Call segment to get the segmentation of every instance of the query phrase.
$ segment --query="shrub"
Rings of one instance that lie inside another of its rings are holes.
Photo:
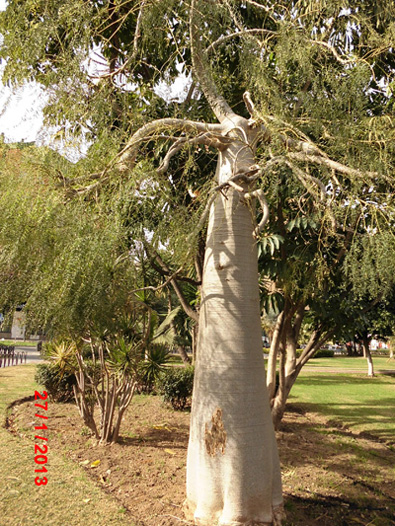
[[[383,349],[372,350],[371,353],[374,356],[389,356],[390,354],[390,349],[386,349],[382,348]]]
[[[171,367],[162,372],[159,376],[157,383],[158,392],[162,395],[164,400],[171,403],[174,409],[179,410],[183,410],[192,394],[194,374],[194,366],[189,366],[187,367]]]
[[[324,348],[322,349],[317,350],[313,356],[313,358],[317,358],[334,357],[334,352],[333,350],[325,349]],[[300,348],[301,349],[297,349],[296,353],[296,357],[299,358],[303,352],[305,350]]]
[[[38,384],[43,385],[50,396],[55,402],[67,402],[74,399],[73,385],[76,385],[76,378],[73,373],[65,371],[61,372],[60,368],[56,366],[44,363],[45,364],[38,364],[35,376],[35,380]]]
[[[335,355],[335,351],[333,351],[329,349],[318,349],[315,353],[313,357],[314,358],[333,358]],[[297,349],[296,354],[296,358],[300,358],[300,356],[304,350],[305,349]]]
[[[325,349],[320,349],[314,354],[313,358],[321,358],[334,357],[334,352],[333,350]]]

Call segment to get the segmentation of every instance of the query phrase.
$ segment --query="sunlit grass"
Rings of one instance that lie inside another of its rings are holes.
[[[367,362],[366,358],[360,357],[336,356],[332,358],[312,358],[306,365],[306,367],[334,368],[343,369],[357,369],[363,371],[367,370]],[[373,356],[373,363],[376,370],[391,370],[395,371],[395,359],[390,359],[386,356]]]
[[[364,374],[354,374],[316,373],[309,370],[301,373],[292,389],[289,400],[290,402],[303,404],[310,411],[320,413],[358,432],[368,432],[391,442],[395,442],[395,376],[379,375],[373,378],[369,378]]]
[[[27,347],[31,347],[36,348],[38,342],[29,340],[28,341],[16,340],[6,340],[0,339],[0,344],[18,346]]]

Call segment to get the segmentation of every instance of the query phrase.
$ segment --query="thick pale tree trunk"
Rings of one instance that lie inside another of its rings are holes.
[[[241,192],[228,187],[225,196],[220,192],[211,208],[208,229],[202,288],[198,343],[187,468],[187,508],[198,524],[213,526],[217,524],[228,526],[277,524],[276,514],[280,514],[282,499],[280,468],[265,380],[261,333],[256,242],[253,237],[252,213]],[[249,168],[254,162],[252,151],[241,137],[220,154],[217,171],[217,180],[221,184],[238,172]]]
[[[372,357],[370,349],[370,338],[366,335],[365,334],[362,338],[363,353],[365,358],[367,359],[368,371],[368,376],[373,378],[374,374],[374,369]]]
[[[195,364],[196,360],[197,352],[198,329],[198,324],[197,324],[193,326],[192,331],[192,364]]]
[[[284,313],[282,312],[277,318],[275,327],[271,341],[267,369],[267,383],[268,395],[270,400],[274,397],[276,390],[276,379],[277,363],[277,359],[280,343]]]

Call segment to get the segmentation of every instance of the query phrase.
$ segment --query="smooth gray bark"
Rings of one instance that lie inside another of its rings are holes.
[[[253,524],[260,525],[277,524],[276,511],[282,507],[282,497],[280,468],[265,380],[261,333],[256,242],[253,236],[254,226],[251,204],[243,198],[243,193],[229,187],[225,193],[219,193],[210,211],[203,276],[196,368],[187,467],[187,507],[197,524],[208,525],[218,524],[229,526]],[[229,134],[235,139],[226,151],[219,153],[217,181],[220,185],[239,172],[247,170],[254,164],[253,143],[255,132],[251,131],[245,119],[238,118],[229,123]]]

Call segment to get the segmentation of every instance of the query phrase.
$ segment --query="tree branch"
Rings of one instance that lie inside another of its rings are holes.
[[[306,185],[306,179],[314,183],[320,190],[321,197],[320,199],[323,203],[326,193],[326,189],[323,183],[317,178],[302,170],[298,167],[284,159],[284,163],[295,173],[297,177],[300,181],[310,193],[312,193]]]
[[[331,169],[350,176],[354,176],[359,178],[365,176],[372,177],[377,177],[378,173],[376,172],[362,172],[359,170],[354,169],[326,157],[299,152],[300,153],[291,153],[293,152],[287,154],[288,157],[295,160],[305,162],[311,162],[315,164],[323,165]]]
[[[162,289],[172,282],[171,281],[178,275],[178,273],[182,270],[181,266],[179,269],[169,276],[167,280],[163,283],[157,287],[153,286],[148,286],[136,289],[130,291],[131,294],[137,292],[148,290],[152,290],[152,291],[156,292]],[[168,275],[169,274],[163,271],[163,275],[164,274]]]
[[[138,52],[138,42],[141,36],[141,28],[143,11],[145,6],[145,0],[142,0],[141,4],[137,18],[135,32],[133,43],[133,50],[131,58],[132,62],[136,59]]]
[[[233,38],[240,37],[247,34],[254,34],[256,33],[272,35],[277,35],[277,33],[266,29],[261,29],[257,28],[255,29],[244,29],[227,35],[223,35],[213,42],[206,48],[205,53],[208,54],[223,43]]]
[[[303,140],[298,140],[291,138],[284,134],[280,134],[280,138],[286,147],[292,150],[303,151],[309,154],[316,155],[321,155],[322,157],[326,157],[325,153],[313,143],[309,137],[299,129],[293,125],[276,117],[268,115],[262,116],[264,115],[259,114],[259,117],[263,122],[270,121],[278,125],[279,124],[290,130],[297,136],[303,138]]]
[[[232,109],[221,94],[220,95],[212,77],[210,69],[204,59],[204,53],[202,49],[199,31],[199,26],[196,13],[196,0],[191,0],[190,15],[190,28],[191,50],[193,70],[205,96],[210,106],[217,118],[221,123],[228,119],[236,116]]]
[[[287,149],[302,152],[308,155],[319,155],[324,157],[327,155],[310,141],[304,141],[296,140],[285,135],[280,135],[281,142],[283,142]]]
[[[324,335],[323,332],[324,332],[322,326],[320,328],[314,331],[309,341],[301,355],[297,363],[297,368],[299,371],[322,345],[335,333],[336,329],[334,328],[328,331]]]
[[[199,316],[197,312],[193,309],[186,299],[177,281],[173,275],[171,275],[170,282],[179,300],[182,307],[187,315],[195,321],[198,322]],[[159,265],[163,271],[167,274],[171,274],[170,269],[162,259],[158,253],[154,249],[154,256]],[[146,243],[144,243],[145,249],[151,260],[150,252],[148,248]]]
[[[231,143],[233,139],[229,137],[223,136],[219,134],[215,134],[211,132],[205,132],[207,133],[202,133],[193,138],[182,137],[177,141],[172,146],[167,153],[161,165],[158,169],[158,174],[164,173],[168,169],[171,158],[175,155],[187,144],[193,145],[194,144],[203,144],[207,146],[212,146],[222,151]]]
[[[264,137],[263,138],[270,141],[272,133],[266,126],[266,122],[269,121],[279,124],[293,131],[298,136],[303,137],[303,141],[291,138],[284,134],[280,134],[279,137],[286,147],[292,150],[303,151],[303,152],[315,155],[320,155],[326,158],[326,154],[321,150],[300,130],[294,126],[276,117],[261,114],[256,108],[250,94],[247,90],[243,95],[243,98],[247,109],[251,116],[249,123],[251,127],[261,124]]]
[[[245,3],[257,8],[264,10],[267,13],[273,11],[273,7],[268,7],[264,5],[262,5],[257,2],[253,0],[244,0]]]
[[[195,121],[172,118],[166,118],[153,121],[146,124],[137,130],[129,140],[123,149],[118,155],[118,159],[116,163],[119,171],[124,171],[133,166],[139,148],[142,142],[151,140],[155,134],[169,128],[173,131],[196,133],[214,132],[219,134],[223,131],[223,127],[219,124],[204,123]]]
[[[244,194],[244,198],[249,200],[255,197],[257,198],[261,206],[263,214],[261,220],[257,226],[254,231],[254,237],[257,238],[260,233],[263,229],[269,218],[269,207],[264,194],[263,189],[257,189],[257,190]]]
[[[295,321],[293,325],[294,335],[296,343],[298,341],[301,327],[305,312],[305,304],[304,302],[300,302],[297,307],[295,315]]]
[[[312,39],[310,39],[309,42],[315,44],[317,44],[329,50],[333,54],[337,61],[344,65],[348,64],[352,64],[355,63],[355,60],[349,59],[343,59],[338,53],[335,48],[328,43],[324,41],[320,41]]]
[[[130,56],[119,68],[115,69],[113,68],[108,74],[104,75],[100,75],[97,77],[90,77],[93,78],[97,78],[101,79],[110,78],[120,75],[126,70],[128,66],[136,60],[138,53],[138,42],[141,36],[141,32],[142,18],[143,12],[145,5],[145,0],[142,0],[141,4],[137,18],[134,38],[133,41],[133,50]],[[118,28],[114,34],[120,29]],[[121,54],[120,50],[117,51]]]

